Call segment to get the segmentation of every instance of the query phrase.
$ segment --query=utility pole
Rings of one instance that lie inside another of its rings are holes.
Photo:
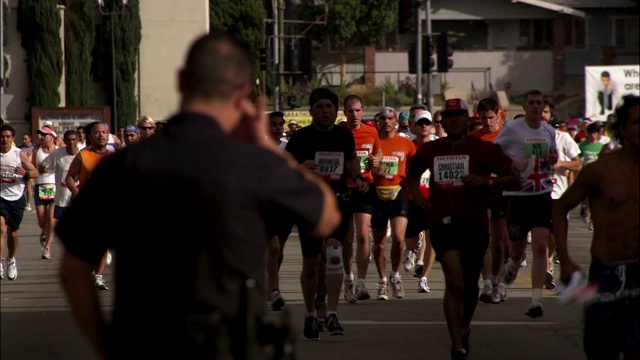
[[[421,104],[423,99],[422,94],[423,94],[422,81],[423,72],[422,65],[422,40],[421,17],[422,1],[417,1],[415,4],[416,8],[415,15],[416,19],[415,23],[416,33],[416,59],[415,57],[416,65],[416,89],[415,104]]]
[[[282,77],[284,73],[285,69],[285,30],[284,26],[285,22],[285,16],[284,12],[286,5],[285,0],[277,0],[279,4],[278,5],[278,19],[277,23],[279,36],[278,37],[279,44],[278,48],[279,52],[279,56],[278,71],[280,76],[278,80],[280,80],[279,87],[283,81]],[[279,90],[279,96],[274,100],[279,102],[278,108],[282,109],[284,104],[283,99],[283,94]]]
[[[428,71],[426,79],[426,97],[428,110],[432,112],[433,106],[433,100],[431,92],[431,71]],[[427,35],[430,39],[432,35],[432,31],[430,17],[430,0],[425,0],[424,2],[426,29],[426,37]],[[431,40],[429,43],[431,44]]]
[[[272,0],[273,18],[273,31],[274,35],[272,39],[273,41],[273,50],[272,54],[273,58],[273,64],[271,69],[273,77],[273,108],[275,112],[280,110],[279,104],[280,92],[279,66],[280,62],[279,37],[279,0]]]

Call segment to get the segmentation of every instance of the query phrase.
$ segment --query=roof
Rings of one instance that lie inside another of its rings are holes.
[[[547,2],[563,6],[574,8],[628,8],[637,6],[636,2],[629,0],[564,0],[544,0]]]

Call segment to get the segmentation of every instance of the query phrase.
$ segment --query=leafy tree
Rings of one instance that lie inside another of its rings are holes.
[[[60,37],[61,19],[56,0],[20,0],[18,4],[18,29],[21,33],[21,44],[27,55],[26,63],[27,67],[29,91],[28,100],[31,106],[52,107],[59,107],[60,100],[59,87],[61,79],[63,66],[62,55],[62,46]]]
[[[117,107],[116,120],[118,126],[135,123],[137,115],[136,97],[135,93],[137,60],[141,39],[141,23],[139,11],[139,0],[129,0],[127,5],[122,10],[120,1],[107,1],[107,9],[113,11],[123,10],[120,14],[105,18],[106,27],[104,48],[109,50],[104,54],[109,56],[106,60],[104,87],[109,96],[113,105],[111,46],[111,27],[114,26],[115,63],[116,67],[116,95]]]
[[[91,72],[92,50],[94,46],[95,37],[94,4],[93,0],[68,0],[66,4],[65,19],[66,96],[66,105],[72,107],[85,107],[94,105],[94,93],[93,80]]]
[[[398,2],[394,0],[371,0],[367,1],[355,0],[334,0],[329,2],[328,11],[327,25],[314,25],[308,33],[317,41],[321,43],[328,39],[333,47],[338,48],[340,55],[341,72],[340,81],[342,87],[345,83],[346,73],[347,51],[350,47],[359,46],[376,46],[380,44],[382,38],[388,33],[394,31],[397,25]],[[325,11],[325,7],[314,5],[314,0],[304,0],[300,6],[300,16],[302,20],[312,21],[318,19]]]
[[[211,31],[225,31],[233,34],[246,44],[250,49],[254,57],[256,65],[255,70],[256,75],[259,71],[259,50],[263,45],[263,21],[266,17],[266,11],[262,0],[209,0],[210,16],[210,27]],[[254,91],[258,91],[257,87]]]

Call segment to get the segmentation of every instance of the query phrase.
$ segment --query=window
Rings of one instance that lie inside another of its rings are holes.
[[[572,18],[564,20],[564,32],[565,38],[564,45],[569,49],[585,49],[586,27],[585,20],[578,18]]]
[[[615,47],[621,49],[639,49],[639,21],[638,17],[630,18],[632,17],[626,17],[624,18],[617,18],[613,19],[613,38]]]
[[[520,44],[517,48],[521,50],[538,49],[550,49],[552,46],[552,42],[553,34],[552,29],[553,27],[552,20],[548,19],[537,19],[535,20],[522,20],[520,24]]]

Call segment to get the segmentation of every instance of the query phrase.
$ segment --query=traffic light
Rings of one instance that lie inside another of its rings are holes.
[[[446,72],[453,67],[453,61],[451,58],[453,54],[453,46],[449,42],[448,37],[446,33],[443,33],[438,36],[437,41],[437,72]]]
[[[398,30],[400,34],[403,34],[411,31],[415,29],[415,25],[414,0],[400,0],[399,5]]]
[[[435,62],[432,57],[433,53],[433,48],[430,36],[427,35],[422,37],[422,73],[430,73],[432,68],[435,66]],[[416,74],[417,70],[415,64],[416,66],[416,43],[411,43],[408,55],[409,65],[409,73]]]
[[[267,71],[267,49],[265,48],[261,48],[259,54],[260,70],[263,71]]]

